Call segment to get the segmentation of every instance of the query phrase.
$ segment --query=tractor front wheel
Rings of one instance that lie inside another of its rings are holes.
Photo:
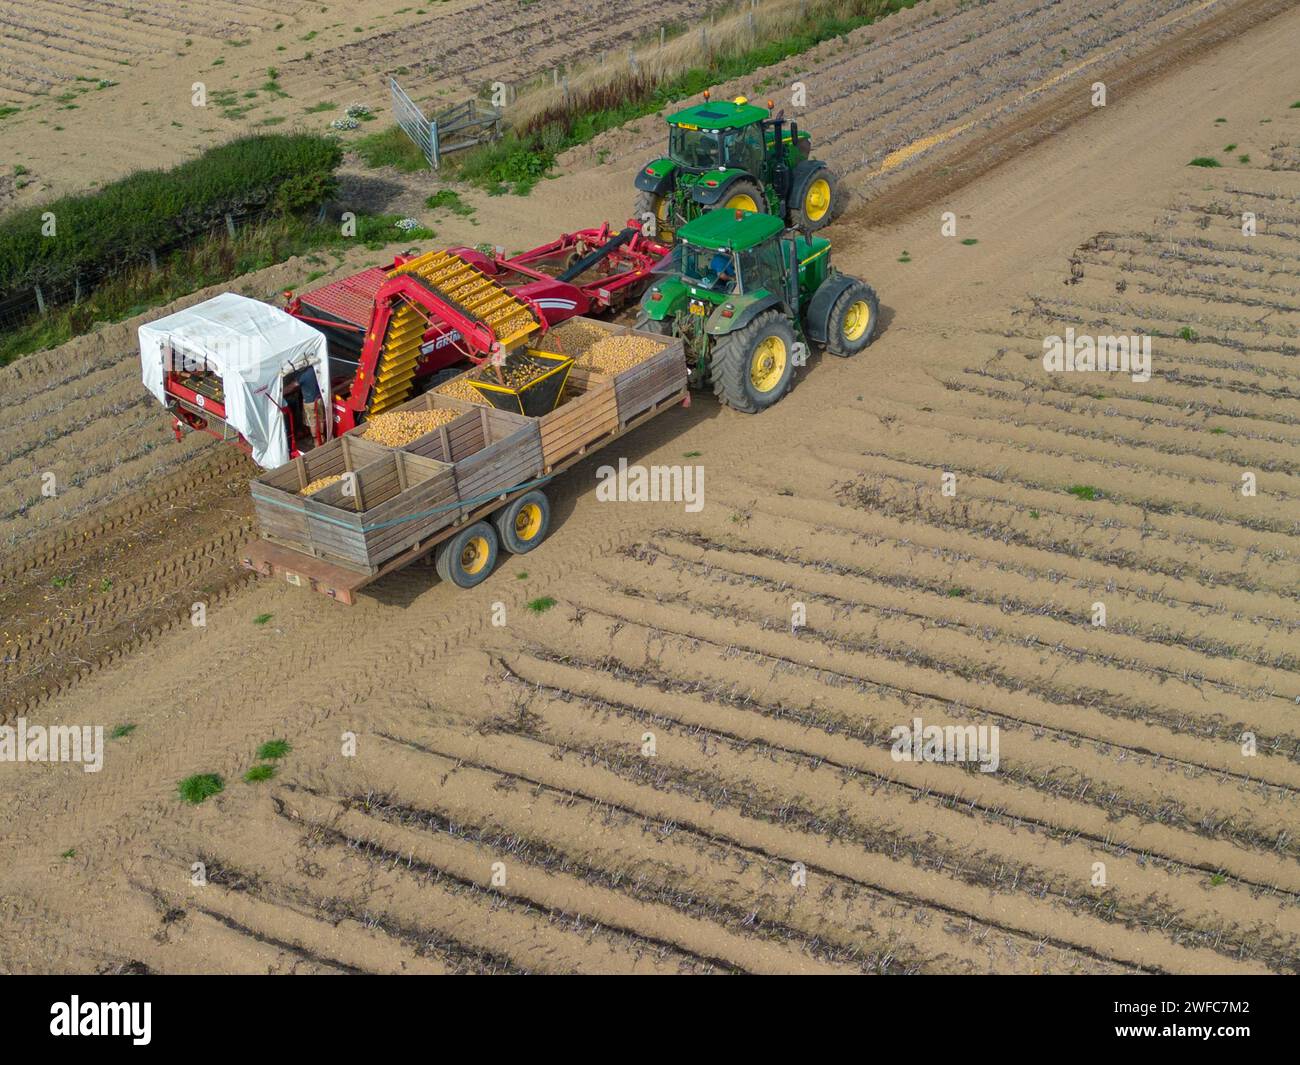
[[[472,588],[480,583],[490,575],[495,565],[498,552],[498,538],[495,530],[489,522],[479,521],[463,529],[439,545],[435,554],[435,567],[440,578],[464,589]]]
[[[796,178],[796,183],[790,199],[791,224],[806,233],[810,233],[826,226],[840,214],[842,209],[842,196],[836,176],[827,166],[820,165],[808,169]]]
[[[795,367],[795,337],[791,325],[779,311],[771,310],[759,315],[747,325],[715,341],[710,361],[710,374],[715,395],[729,407],[745,413],[757,413],[778,401],[790,387]]]
[[[847,357],[854,355],[865,349],[874,338],[879,311],[877,295],[871,286],[861,281],[855,281],[835,301],[830,310],[826,324],[826,350],[836,356]]]

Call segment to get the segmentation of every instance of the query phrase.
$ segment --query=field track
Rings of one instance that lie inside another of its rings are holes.
[[[1300,595],[1295,582],[1300,490],[1300,123],[1285,45],[1300,12],[1249,32],[1264,4],[1216,8],[1144,50],[1116,41],[1132,78],[1103,117],[1060,95],[991,121],[872,185],[886,158],[918,137],[899,104],[888,137],[866,136],[843,104],[819,103],[831,150],[863,159],[853,187],[870,194],[833,233],[839,265],[878,282],[888,327],[867,354],[848,363],[818,356],[778,408],[747,419],[698,400],[626,440],[628,462],[702,463],[707,475],[704,510],[600,505],[591,496],[597,456],[556,484],[557,529],[536,555],[507,559],[482,589],[455,595],[419,565],[391,576],[348,611],[281,584],[245,583],[229,565],[249,518],[241,496],[246,460],[216,447],[159,442],[160,476],[79,500],[9,499],[0,611],[22,604],[23,642],[6,666],[9,716],[138,725],[110,748],[104,774],[35,773],[13,792],[5,842],[19,858],[0,878],[4,968],[338,972],[1296,973],[1300,947]],[[79,444],[40,415],[47,405],[113,402],[147,440],[148,407],[133,404],[126,371],[105,350],[16,375],[4,460],[28,479],[45,448],[74,466]],[[1042,339],[1066,330],[1151,337],[1152,377],[1044,373]],[[999,768],[892,759],[890,729],[913,721],[998,728]],[[989,56],[1026,36],[1050,41],[1054,5],[993,4],[964,9]],[[44,604],[54,575],[90,584],[103,567],[118,566],[96,609],[63,617]],[[243,784],[256,744],[277,735],[295,745],[273,782]],[[177,806],[174,782],[197,771],[222,771],[228,790],[194,810]],[[1141,166],[1070,170],[1086,148],[1141,142]],[[937,212],[952,207],[974,244],[940,243]],[[932,49],[962,40],[965,27],[916,23]],[[191,602],[211,597],[207,626],[186,624]],[[1112,13],[1137,25],[1148,5],[1119,3]],[[102,902],[78,907],[86,882],[105,885]],[[1251,90],[1221,94],[1249,63]],[[1220,168],[1187,168],[1192,155],[1216,155]],[[207,887],[189,885],[192,862],[204,863]],[[1242,211],[1258,215],[1258,235],[1242,235]],[[921,54],[909,83],[927,86]],[[1020,89],[1045,75],[1027,64]]]

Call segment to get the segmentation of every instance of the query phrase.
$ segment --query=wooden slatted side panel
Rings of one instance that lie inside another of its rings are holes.
[[[616,431],[620,425],[615,388],[612,379],[575,368],[570,374],[564,397],[556,409],[538,420],[544,465],[547,471],[570,456],[578,453],[591,443]]]
[[[688,373],[682,340],[674,338],[668,338],[641,331],[627,330],[632,334],[646,337],[666,345],[663,349],[637,365],[616,375],[614,379],[620,425],[624,425],[660,402],[687,388]]]
[[[544,471],[540,435],[536,420],[482,406],[480,415],[487,443],[481,449],[454,462],[457,491],[467,511],[481,504],[482,498],[505,492],[516,485],[536,478]]]
[[[392,458],[407,487],[392,499],[365,512],[365,540],[370,564],[376,566],[451,524],[459,516],[454,470],[449,464],[398,451]]]

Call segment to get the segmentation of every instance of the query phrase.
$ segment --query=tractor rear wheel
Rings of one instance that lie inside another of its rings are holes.
[[[811,233],[827,225],[842,212],[843,198],[835,173],[825,166],[820,165],[808,169],[798,177],[790,198],[791,224],[806,233]]]
[[[710,360],[710,375],[715,395],[729,407],[745,413],[757,413],[778,401],[790,387],[794,372],[794,331],[784,315],[775,309],[760,314],[747,325],[715,341]]]
[[[642,234],[652,239],[658,239],[661,230],[671,228],[671,202],[669,197],[658,195],[641,189],[637,194],[634,204],[633,213],[641,226]]]
[[[767,212],[767,201],[760,187],[752,181],[743,178],[737,180],[727,188],[722,199],[711,209],[715,210],[721,208],[751,212]]]
[[[877,296],[871,286],[861,281],[855,281],[835,301],[828,315],[826,325],[826,351],[841,357],[847,357],[857,354],[869,345],[874,337],[879,311]]]
[[[540,544],[549,531],[550,507],[546,496],[541,490],[532,490],[521,496],[495,513],[493,519],[502,546],[515,555],[527,553]]]
[[[636,330],[666,336],[671,336],[673,327],[671,322],[667,320],[657,320],[649,319],[644,312],[639,312],[633,327]]]
[[[487,578],[494,568],[498,552],[498,539],[496,531],[489,522],[479,521],[463,529],[439,545],[435,553],[435,568],[440,578],[464,589],[472,588]]]

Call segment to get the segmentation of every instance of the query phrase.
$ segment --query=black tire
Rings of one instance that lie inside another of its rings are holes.
[[[633,216],[641,227],[643,235],[653,239],[658,239],[660,229],[672,229],[672,220],[669,216],[670,198],[640,189],[634,201]],[[646,232],[646,222],[647,216],[654,220],[655,232]]]
[[[864,282],[855,280],[834,302],[827,317],[826,328],[826,351],[840,357],[851,357],[868,347],[874,338],[879,317],[878,299],[873,288]],[[859,317],[864,305],[867,317],[864,324]]]
[[[550,513],[549,502],[545,493],[539,490],[532,490],[521,496],[495,513],[492,519],[502,547],[514,555],[525,554],[540,544],[549,531]]]
[[[744,178],[740,178],[728,186],[720,200],[708,210],[733,209],[733,201],[738,198],[743,197],[756,204],[757,213],[765,213],[768,209],[768,204],[761,188],[754,181]],[[749,210],[743,207],[740,209]]]
[[[730,408],[746,413],[756,413],[774,404],[788,391],[794,375],[794,331],[782,312],[773,309],[761,313],[747,325],[717,340],[714,345],[710,360],[710,375],[715,395]],[[762,343],[773,338],[780,339],[784,362],[778,373],[772,366],[772,384],[760,389],[756,376],[756,364],[762,356],[759,350]]]
[[[843,197],[836,174],[822,163],[802,171],[797,177],[790,198],[790,223],[805,233],[811,233],[831,223],[843,211]]]
[[[673,329],[672,322],[665,320],[657,320],[649,319],[642,310],[637,316],[633,329],[665,336],[671,336]]]
[[[475,587],[490,575],[496,563],[498,552],[498,538],[495,530],[489,522],[480,521],[464,528],[438,546],[435,555],[435,568],[440,578],[464,589]],[[477,546],[477,550],[471,555],[471,546]]]

